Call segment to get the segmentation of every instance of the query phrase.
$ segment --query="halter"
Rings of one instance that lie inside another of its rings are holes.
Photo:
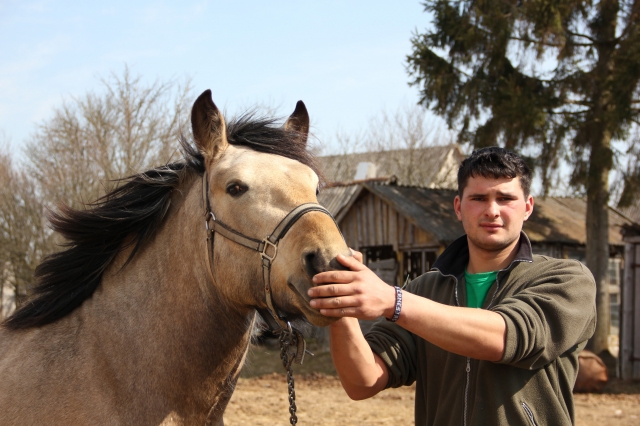
[[[277,333],[282,330],[291,330],[291,326],[285,318],[280,317],[273,303],[270,279],[271,265],[277,255],[279,242],[293,225],[304,215],[311,212],[320,212],[330,216],[338,228],[338,226],[330,212],[320,204],[314,203],[305,203],[296,207],[287,214],[275,228],[270,235],[261,240],[247,236],[218,220],[211,210],[208,194],[208,184],[205,173],[203,177],[203,200],[205,204],[205,222],[207,233],[208,268],[213,278],[213,245],[215,232],[227,239],[252,250],[259,252],[261,259],[266,306],[269,315],[264,315],[263,310],[257,309],[273,331]]]

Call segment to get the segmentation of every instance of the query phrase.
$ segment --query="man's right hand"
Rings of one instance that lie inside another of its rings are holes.
[[[333,317],[351,317],[370,320],[383,316],[390,318],[393,314],[395,307],[395,289],[383,281],[371,270],[361,263],[362,255],[355,251],[353,257],[338,255],[337,260],[350,270],[346,271],[331,271],[319,273],[312,278],[315,286],[307,291],[311,298],[310,305],[314,308],[319,310],[322,315]]]

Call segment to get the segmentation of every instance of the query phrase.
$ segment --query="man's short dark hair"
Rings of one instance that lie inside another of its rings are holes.
[[[458,193],[461,198],[470,177],[475,177],[479,176],[492,179],[507,178],[512,179],[518,177],[525,196],[529,197],[532,177],[532,173],[530,169],[521,157],[514,153],[506,149],[494,146],[483,148],[476,150],[467,158],[462,163],[458,171]]]

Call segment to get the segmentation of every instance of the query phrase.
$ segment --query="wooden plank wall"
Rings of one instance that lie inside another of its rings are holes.
[[[357,250],[363,247],[386,245],[392,245],[395,251],[412,248],[439,247],[440,243],[431,236],[408,220],[391,206],[381,199],[364,190],[362,194],[339,224],[349,246]]]
[[[625,263],[624,280],[622,288],[622,304],[621,327],[620,356],[620,368],[621,378],[626,380],[631,379],[640,380],[640,237],[635,237],[625,238]]]

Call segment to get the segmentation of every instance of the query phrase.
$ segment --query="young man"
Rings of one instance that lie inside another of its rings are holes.
[[[368,398],[388,387],[416,384],[415,425],[572,425],[575,419],[572,392],[577,373],[578,355],[595,329],[595,283],[590,273],[580,262],[533,255],[530,242],[521,228],[532,213],[534,202],[530,194],[531,172],[520,157],[502,148],[491,147],[478,150],[463,162],[458,172],[458,192],[453,207],[467,234],[448,246],[435,263],[431,271],[414,280],[403,290],[389,286],[361,263],[362,257],[358,252],[351,258],[340,256],[338,260],[350,270],[319,273],[313,280],[320,285],[309,290],[311,305],[325,315],[342,318],[330,326],[332,356],[344,389],[352,399]],[[372,319],[382,317],[365,337],[361,332],[356,318]]]

